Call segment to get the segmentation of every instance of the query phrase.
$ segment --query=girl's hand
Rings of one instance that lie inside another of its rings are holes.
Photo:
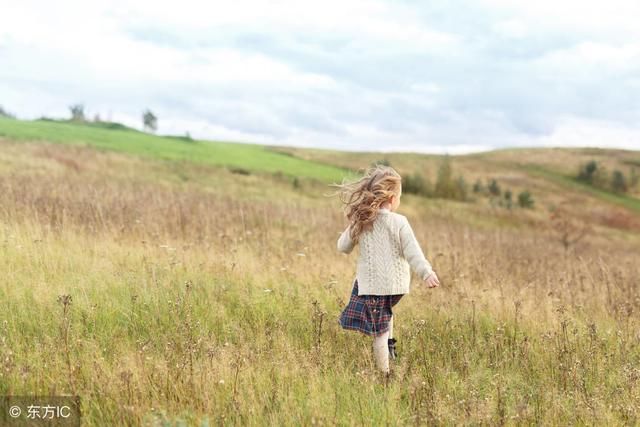
[[[425,280],[425,284],[426,283],[428,288],[434,288],[439,286],[440,284],[439,280],[434,270]]]

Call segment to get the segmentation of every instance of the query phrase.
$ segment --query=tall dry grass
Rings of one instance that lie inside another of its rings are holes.
[[[58,159],[70,157],[65,147],[49,147],[56,156],[37,157],[33,146],[9,162],[0,179],[0,390],[2,394],[79,394],[82,398],[85,425],[160,425],[164,423],[261,425],[586,424],[636,424],[639,416],[638,241],[593,233],[567,251],[544,217],[504,217],[504,227],[492,217],[485,220],[464,212],[462,205],[403,198],[402,208],[442,280],[441,288],[429,291],[416,282],[394,310],[400,357],[393,366],[398,376],[386,387],[375,374],[370,338],[340,328],[336,320],[350,294],[356,259],[336,253],[335,241],[345,224],[337,205],[318,196],[319,187],[307,187],[316,194],[308,198],[281,181],[255,180],[251,183],[273,197],[253,200],[223,190],[235,178],[214,169],[186,173],[187,180],[154,182],[172,171],[170,164],[140,163],[121,180],[114,171],[129,169],[129,158],[80,150],[94,164],[111,166],[73,168]]]

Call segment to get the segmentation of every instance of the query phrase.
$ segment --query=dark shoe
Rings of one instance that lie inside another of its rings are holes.
[[[397,340],[394,338],[390,338],[392,339],[388,339],[389,354],[389,358],[392,360],[396,359],[397,357],[396,349],[395,345]]]
[[[395,369],[390,369],[390,371],[382,374],[383,376],[383,383],[386,387],[390,385],[397,379],[397,375]]]

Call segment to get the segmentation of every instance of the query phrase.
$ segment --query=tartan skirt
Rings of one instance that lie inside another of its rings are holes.
[[[389,328],[389,324],[392,314],[392,307],[396,305],[403,296],[403,294],[387,295],[358,295],[358,283],[355,279],[349,302],[340,315],[338,320],[343,329],[358,331],[370,336],[377,336],[387,332]]]

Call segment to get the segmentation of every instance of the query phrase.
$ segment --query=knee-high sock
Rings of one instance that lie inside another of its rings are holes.
[[[388,346],[389,330],[381,335],[374,338],[373,345],[373,349],[377,367],[384,372],[389,372],[389,350]]]
[[[393,324],[394,316],[392,315],[389,322],[389,339],[393,338]]]

